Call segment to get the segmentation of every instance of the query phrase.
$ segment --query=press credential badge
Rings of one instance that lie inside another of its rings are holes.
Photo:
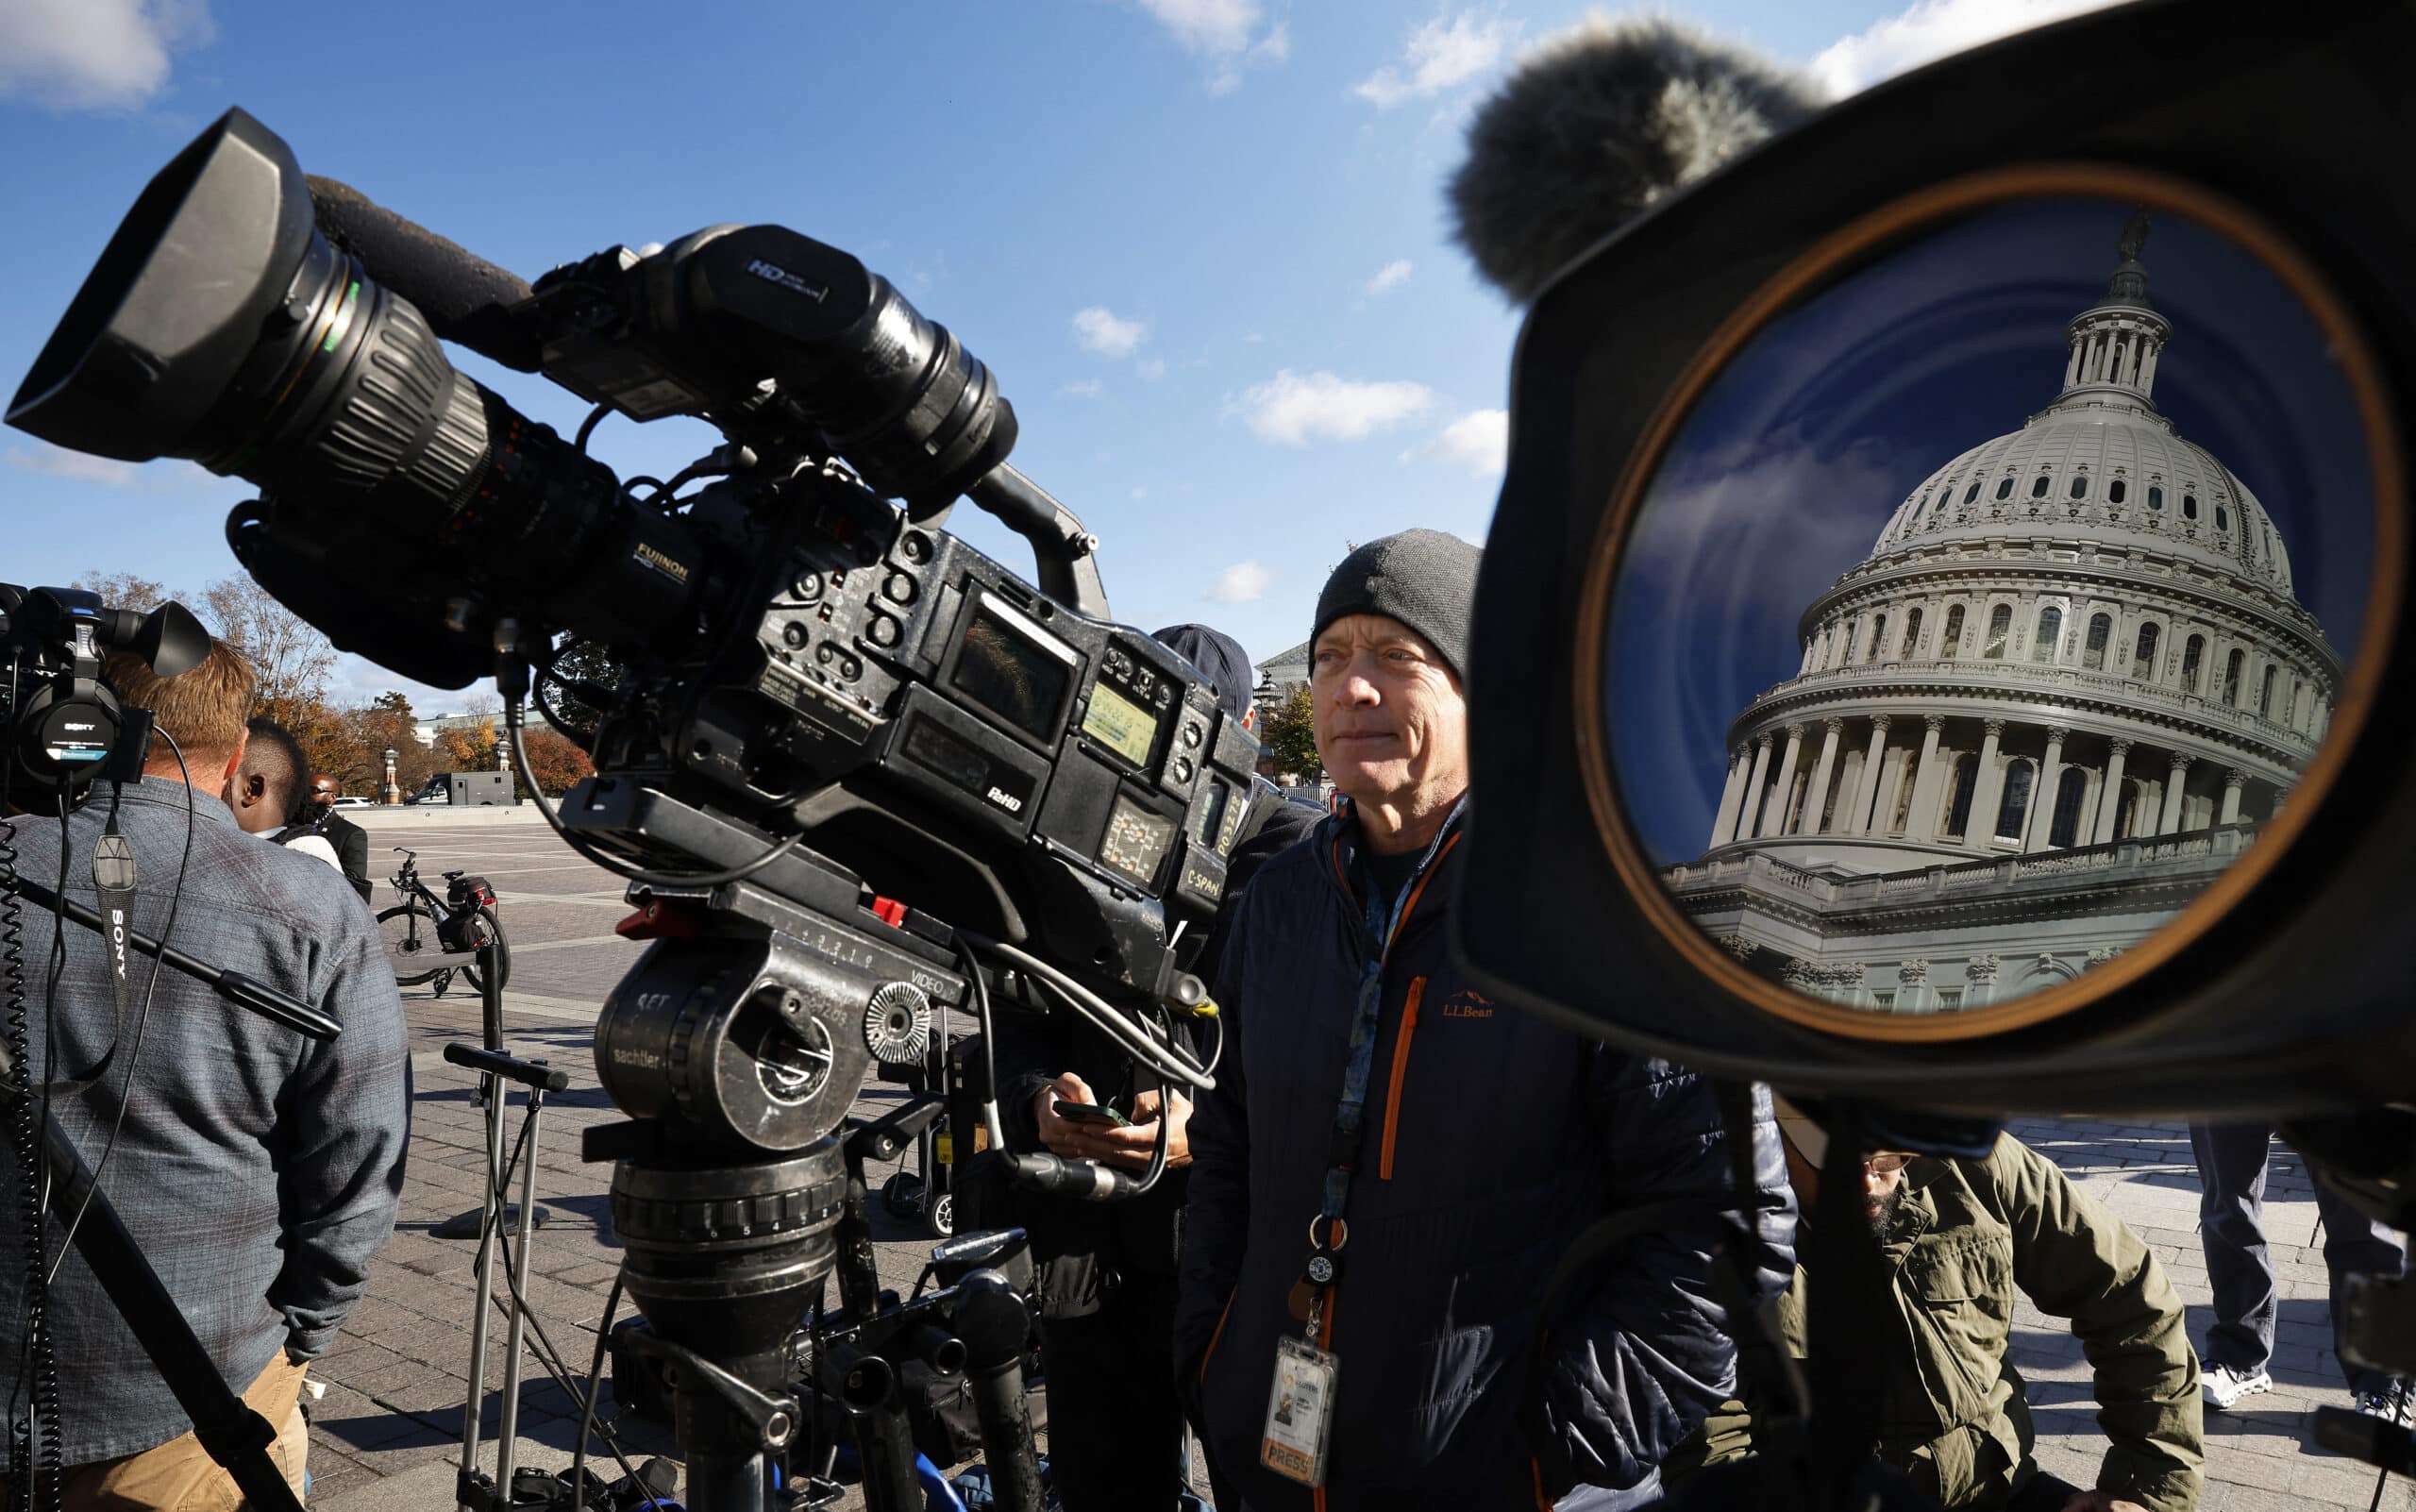
[[[1307,1342],[1287,1336],[1278,1340],[1276,1365],[1262,1446],[1262,1464],[1278,1473],[1312,1487],[1322,1485],[1337,1367],[1336,1356]]]

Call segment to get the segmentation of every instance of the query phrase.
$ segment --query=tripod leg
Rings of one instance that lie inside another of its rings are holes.
[[[525,1322],[522,1301],[526,1296],[535,1207],[533,1198],[538,1145],[538,1123],[544,1094],[533,1087],[528,1088],[528,1142],[523,1161],[516,1250],[512,1256],[513,1302],[508,1335],[507,1360],[498,1432],[498,1466],[496,1481],[498,1492],[509,1495],[516,1448],[516,1423],[520,1391]]]
[[[503,1082],[491,1072],[480,1077],[486,1103],[488,1147],[474,1306],[470,1371],[462,1436],[461,1471],[465,1477],[476,1475],[484,1386],[484,1365],[497,1235],[503,1209],[497,1189],[502,1178],[503,1148]],[[498,1480],[498,1489],[508,1491],[508,1483]],[[473,1512],[466,1504],[461,1504],[464,1512]]]

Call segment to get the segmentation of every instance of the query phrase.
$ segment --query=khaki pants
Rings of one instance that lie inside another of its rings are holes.
[[[233,1479],[210,1458],[191,1431],[172,1440],[130,1456],[65,1468],[62,1476],[61,1512],[235,1512],[244,1501]],[[309,1437],[298,1402],[308,1366],[289,1363],[281,1350],[244,1393],[244,1403],[279,1430],[268,1453],[300,1500]],[[8,1483],[0,1478],[0,1499],[8,1494]]]

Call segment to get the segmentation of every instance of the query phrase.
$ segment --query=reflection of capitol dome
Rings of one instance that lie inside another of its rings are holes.
[[[2263,507],[2216,456],[2178,435],[2151,401],[2171,326],[2149,303],[2137,219],[2106,297],[2072,319],[2061,395],[2017,430],[1964,451],[1930,475],[1896,508],[1868,558],[1845,573],[1804,613],[1800,675],[1762,692],[1732,723],[1726,783],[1704,859],[1668,874],[1686,909],[1744,957],[1821,995],[1905,1010],[1978,1003],[1996,991],[1998,945],[2025,956],[2036,987],[2134,942],[2224,866],[2277,807],[2323,737],[2343,669],[2315,619],[2294,597],[2288,551]],[[1931,983],[1929,958],[1896,960],[1888,936],[1901,927],[1906,949],[1935,948],[1965,932],[1969,965]]]

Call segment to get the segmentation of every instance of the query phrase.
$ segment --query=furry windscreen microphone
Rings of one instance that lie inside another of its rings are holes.
[[[1590,20],[1530,57],[1478,112],[1469,128],[1469,155],[1449,187],[1459,236],[1484,274],[1518,302],[1530,302],[1559,270],[1669,194],[1812,114],[1823,104],[1812,80],[1770,59],[1666,19]]]
[[[307,179],[318,228],[335,247],[359,259],[374,278],[418,308],[438,338],[461,344],[525,373],[539,371],[540,356],[537,340],[506,318],[504,310],[531,296],[528,283],[443,237],[383,208],[340,181],[310,175]]]

